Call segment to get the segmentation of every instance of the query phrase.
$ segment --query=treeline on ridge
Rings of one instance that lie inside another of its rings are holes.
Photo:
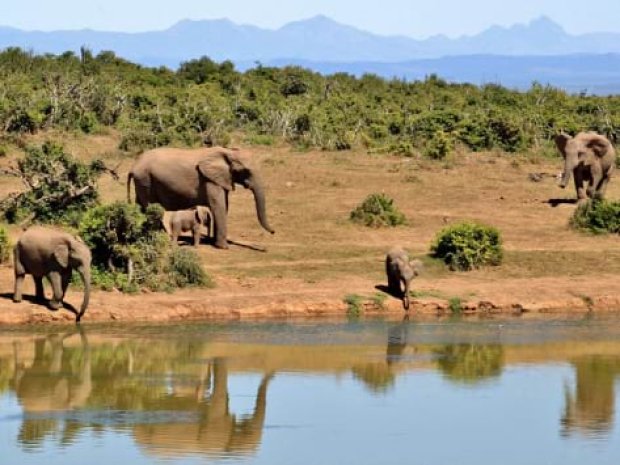
[[[406,155],[425,153],[434,158],[441,158],[459,145],[473,151],[498,150],[511,152],[546,147],[554,134],[562,131],[573,133],[582,130],[594,130],[614,140],[620,135],[620,96],[571,95],[561,90],[535,83],[526,93],[491,84],[480,87],[468,84],[451,84],[433,75],[422,81],[387,80],[373,75],[365,75],[359,78],[343,73],[326,76],[298,67],[274,68],[259,65],[245,72],[236,71],[232,62],[217,63],[205,57],[182,64],[178,70],[144,67],[119,58],[111,51],[95,55],[83,48],[79,56],[70,51],[60,55],[36,55],[17,48],[10,48],[0,53],[0,138],[10,144],[16,135],[50,129],[69,130],[95,133],[111,126],[121,133],[120,150],[135,151],[168,144],[193,145],[204,142],[227,146],[233,133],[241,133],[248,144],[268,144],[283,140],[301,149],[347,150],[353,148]]]

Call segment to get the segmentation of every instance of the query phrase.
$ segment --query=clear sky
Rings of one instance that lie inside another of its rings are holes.
[[[210,19],[226,17],[236,22],[270,28],[276,28],[290,21],[323,14],[343,23],[381,34],[400,34],[422,39],[434,34],[443,34],[453,37],[465,34],[474,34],[494,24],[505,26],[525,22],[542,15],[546,15],[563,26],[570,33],[600,32],[620,32],[620,0],[378,0],[77,0],[2,0],[11,6],[0,6],[0,25],[29,29],[51,30],[85,28],[120,31],[139,31],[164,29],[182,19]]]

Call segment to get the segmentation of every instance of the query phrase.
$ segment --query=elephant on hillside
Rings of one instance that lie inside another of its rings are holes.
[[[564,159],[564,167],[560,182],[560,187],[565,188],[573,175],[577,194],[578,201],[583,201],[589,198],[604,198],[605,191],[615,169],[616,153],[612,144],[607,138],[594,132],[581,132],[574,137],[564,134],[556,135],[555,142],[557,147]]]
[[[388,253],[386,257],[385,264],[388,283],[388,287],[391,293],[395,295],[402,296],[404,308],[408,311],[410,304],[409,294],[410,290],[410,284],[414,277],[418,276],[422,268],[422,262],[419,260],[410,260],[406,251],[399,247],[394,247]],[[404,290],[401,289],[401,283],[403,284]]]
[[[208,206],[212,211],[215,234],[215,246],[219,248],[228,248],[227,229],[228,195],[234,188],[235,184],[239,184],[252,191],[254,196],[258,220],[264,229],[273,234],[274,231],[268,223],[266,210],[264,188],[259,172],[253,165],[249,156],[241,151],[217,147],[212,148],[192,149],[160,148],[145,152],[135,162],[128,176],[127,185],[127,193],[129,202],[131,180],[134,182],[136,201],[143,208],[152,203],[159,203],[168,211],[189,209],[201,205]]]
[[[49,304],[52,309],[56,310],[60,308],[72,276],[72,271],[76,270],[81,276],[84,286],[84,294],[81,307],[75,319],[78,323],[88,307],[91,281],[91,252],[87,245],[78,237],[57,229],[45,227],[35,226],[23,232],[14,248],[14,268],[15,284],[13,302],[21,302],[23,282],[26,274],[32,275],[35,283],[37,301],[45,301],[43,282],[44,277],[48,278],[52,286],[53,296]]]

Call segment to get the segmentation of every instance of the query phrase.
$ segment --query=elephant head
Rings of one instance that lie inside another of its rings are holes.
[[[560,134],[555,137],[555,144],[562,155],[564,159],[564,166],[559,185],[563,188],[567,186],[576,167],[594,157],[599,159],[605,156],[612,149],[611,144],[605,137],[593,132],[585,132],[573,137],[566,134]]]
[[[262,227],[272,234],[275,232],[268,223],[266,211],[264,188],[263,183],[256,169],[252,164],[249,158],[238,151],[222,149],[216,152],[212,152],[198,164],[198,169],[201,175],[207,180],[216,184],[228,192],[234,189],[234,184],[239,184],[253,192],[255,201],[258,220]]]
[[[90,297],[91,277],[91,252],[87,245],[78,237],[69,237],[57,245],[53,252],[53,256],[59,267],[65,271],[76,270],[79,274],[83,282],[84,288],[84,293],[83,300],[77,319],[78,323],[88,307]]]

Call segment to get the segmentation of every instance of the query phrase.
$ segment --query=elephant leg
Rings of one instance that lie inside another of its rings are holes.
[[[410,281],[404,280],[403,279],[404,289],[403,302],[404,308],[405,310],[409,310],[410,304],[410,294],[409,296],[410,290]]]
[[[63,273],[62,276],[62,299],[64,299],[67,289],[72,277],[71,273]]]
[[[40,302],[44,302],[45,300],[45,295],[43,281],[43,277],[33,277],[33,278],[35,285],[35,296],[37,301]]]
[[[21,302],[22,300],[22,293],[23,283],[25,278],[25,274],[21,274],[15,273],[15,279],[14,290],[13,301],[17,303]]]
[[[55,310],[59,309],[62,305],[63,294],[62,289],[62,278],[59,272],[54,271],[49,273],[48,276],[52,286],[53,292],[53,296],[50,301],[49,305],[51,309]]]
[[[20,260],[19,253],[19,247],[14,247],[14,276],[15,280],[14,285],[14,292],[13,301],[17,303],[22,302],[22,290],[26,272],[25,268],[22,264]]]
[[[588,186],[586,193],[589,198],[595,198],[595,194],[598,190],[598,187],[602,180],[603,176],[602,170],[599,164],[593,164],[591,167],[591,174]]]
[[[201,237],[201,233],[202,227],[201,223],[197,223],[193,226],[192,230],[193,236],[193,243],[194,247],[196,247],[200,245]]]
[[[225,190],[219,186],[211,183],[207,183],[207,193],[213,216],[215,235],[215,247],[223,249],[228,249],[227,232],[227,194]]]
[[[594,199],[595,198],[603,200],[605,197],[606,190],[609,182],[609,176],[604,176],[600,182],[596,190]]]
[[[574,175],[574,179],[577,196],[578,202],[581,203],[587,200],[588,196],[586,190],[583,185],[583,177],[580,171],[575,171]]]

